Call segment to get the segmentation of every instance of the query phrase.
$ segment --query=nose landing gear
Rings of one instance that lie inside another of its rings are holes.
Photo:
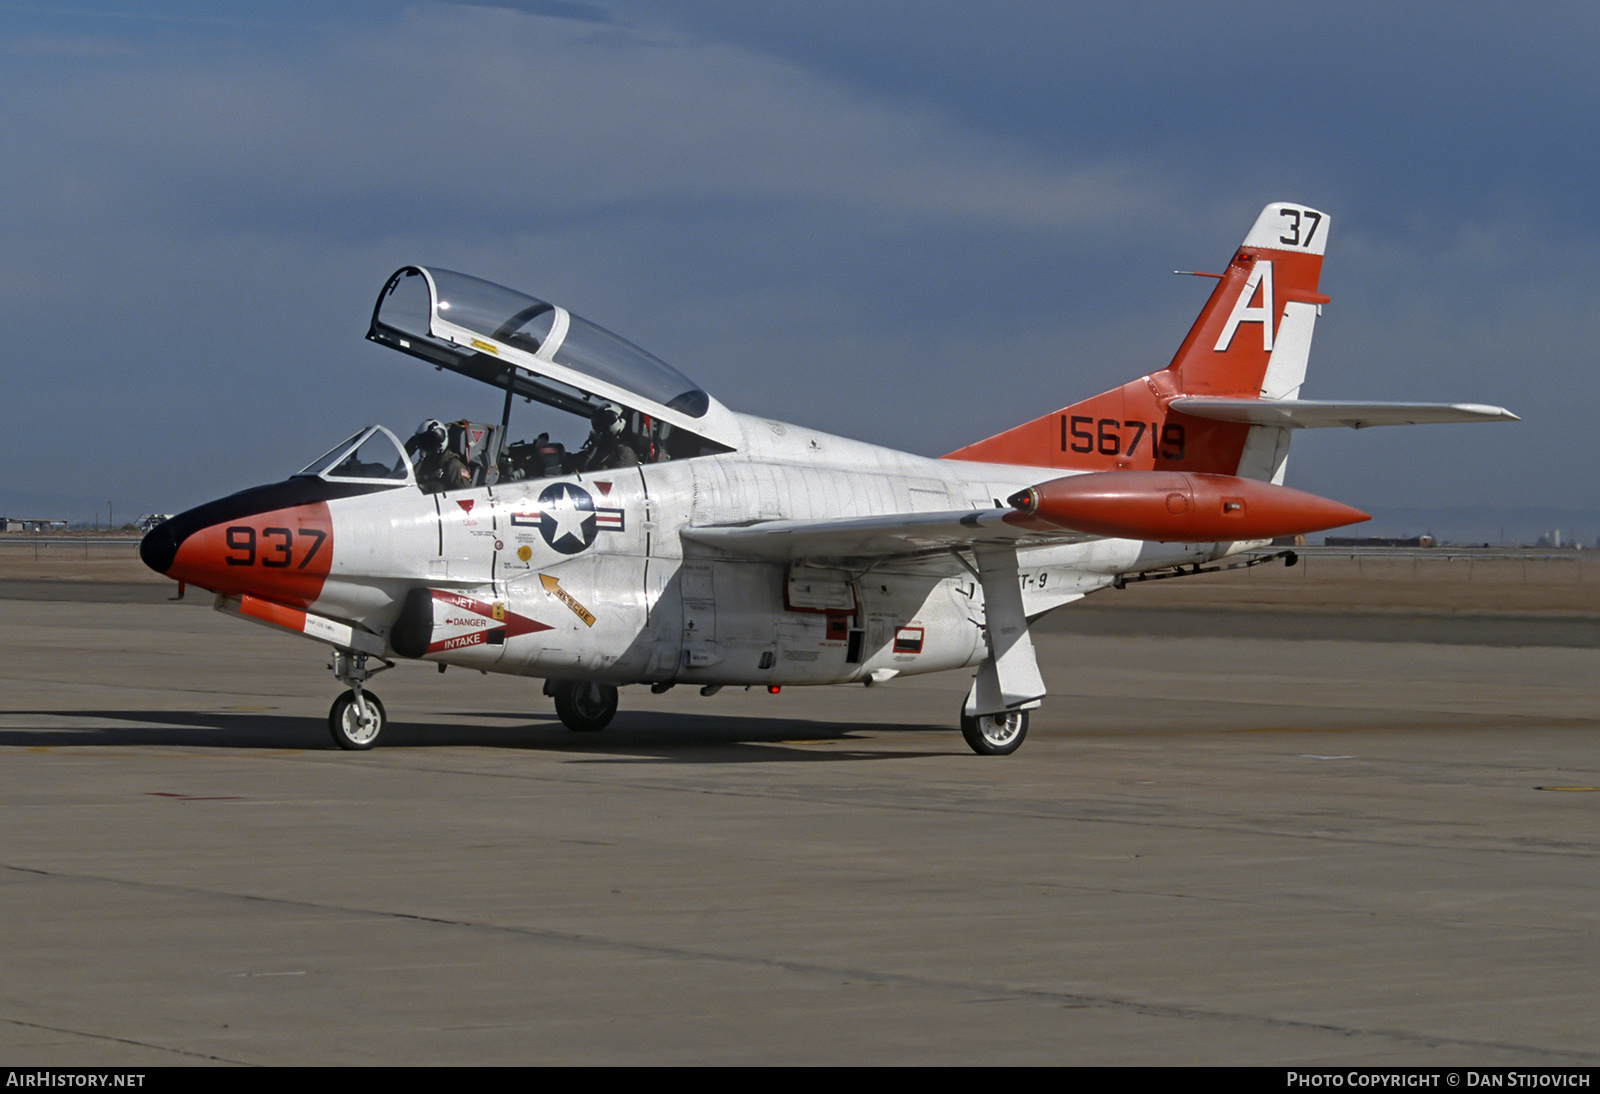
[[[352,690],[336,698],[329,712],[329,728],[334,741],[341,748],[349,750],[366,750],[372,748],[377,742],[386,718],[385,709],[376,695]]]
[[[350,690],[336,699],[330,709],[328,721],[331,737],[340,748],[348,750],[368,750],[377,744],[386,719],[385,709],[376,695],[364,690],[363,682],[384,669],[392,667],[392,663],[385,661],[381,668],[367,669],[368,654],[350,653],[341,650],[335,652],[331,667],[338,681],[349,686]]]

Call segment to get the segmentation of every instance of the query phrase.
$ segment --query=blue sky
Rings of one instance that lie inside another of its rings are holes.
[[[415,261],[465,270],[562,303],[663,357],[733,407],[934,455],[1167,364],[1210,285],[1169,271],[1219,268],[1267,201],[1302,201],[1333,216],[1320,320],[1305,397],[1487,401],[1521,413],[1523,424],[1300,433],[1289,482],[1364,507],[1537,506],[1600,510],[1591,414],[1600,391],[1593,363],[1600,326],[1600,119],[1589,59],[1600,44],[1600,5],[1283,4],[845,3],[200,4],[0,5],[0,133],[4,134],[6,417],[23,463],[46,473],[9,476],[0,507],[85,518],[112,501],[119,517],[178,508],[294,471],[361,424],[489,414],[479,390],[362,341],[372,302],[389,271]]]

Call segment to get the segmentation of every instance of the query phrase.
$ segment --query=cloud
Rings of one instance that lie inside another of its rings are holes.
[[[387,26],[325,25],[291,48],[259,52],[225,43],[219,52],[147,53],[141,63],[55,69],[47,93],[29,95],[9,128],[79,177],[101,180],[99,216],[164,213],[173,227],[204,222],[206,216],[244,223],[347,217],[371,231],[383,216],[407,218],[446,206],[468,231],[505,230],[522,221],[590,216],[622,208],[678,203],[824,203],[860,214],[967,217],[1043,229],[1092,223],[1160,198],[1160,183],[1116,162],[1063,163],[952,125],[946,119],[870,100],[789,63],[722,44],[490,9],[418,6]],[[14,171],[10,180],[36,201],[61,203],[50,177]]]

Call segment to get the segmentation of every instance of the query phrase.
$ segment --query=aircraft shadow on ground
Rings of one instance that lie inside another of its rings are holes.
[[[390,723],[376,751],[446,747],[482,747],[564,753],[583,758],[581,762],[634,763],[643,761],[697,763],[826,761],[912,758],[965,752],[960,736],[947,726],[825,722],[802,719],[632,712],[620,714],[607,730],[574,734],[551,715],[500,715],[461,711],[448,714],[453,718],[480,718],[481,724]],[[192,747],[232,749],[337,751],[322,720],[256,711],[196,712],[131,710],[8,711],[9,717],[77,721],[87,724],[0,730],[0,748],[111,747]],[[890,738],[934,732],[948,747],[910,750],[892,746]]]

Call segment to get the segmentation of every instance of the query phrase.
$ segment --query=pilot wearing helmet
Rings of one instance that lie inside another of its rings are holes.
[[[471,486],[471,469],[463,457],[448,447],[449,431],[443,423],[431,419],[423,421],[405,445],[406,454],[414,458],[417,480],[422,492],[429,494]]]
[[[622,410],[609,402],[596,409],[591,417],[591,433],[583,448],[578,452],[576,471],[590,471],[635,466],[641,463],[637,452],[628,442],[625,432],[625,420]]]

